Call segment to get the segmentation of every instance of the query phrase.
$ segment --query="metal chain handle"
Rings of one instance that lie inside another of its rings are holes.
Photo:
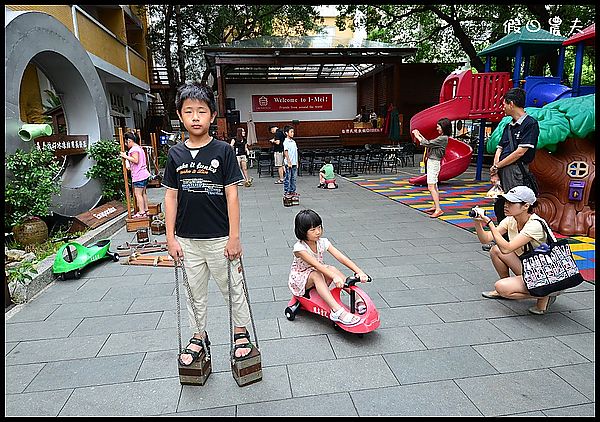
[[[234,336],[232,314],[232,306],[231,287],[232,283],[231,272],[232,261],[228,261],[227,265],[228,273],[228,284],[229,306],[230,334],[231,335],[230,350],[230,354],[232,361],[234,358],[234,342],[235,344]],[[249,295],[247,287],[245,272],[241,255],[239,258],[242,277],[242,286],[246,300],[248,306],[251,323],[256,345],[254,346],[260,351],[259,344],[255,324],[251,309]]]
[[[177,311],[177,327],[179,351],[183,352],[181,337],[181,316],[179,290],[178,272],[177,269],[179,265],[181,267],[183,279],[183,283],[187,291],[188,297],[187,299],[191,305],[198,332],[201,336],[202,346],[206,354],[205,360],[210,359],[210,351],[206,343],[206,339],[203,332],[201,333],[199,321],[194,303],[191,289],[184,266],[182,258],[174,261],[176,291]]]

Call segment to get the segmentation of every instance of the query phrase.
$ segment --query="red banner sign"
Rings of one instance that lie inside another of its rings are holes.
[[[332,110],[332,94],[282,94],[278,95],[252,95],[252,112],[278,112],[301,111],[328,111]]]

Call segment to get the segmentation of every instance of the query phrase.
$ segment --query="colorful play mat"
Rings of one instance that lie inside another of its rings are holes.
[[[488,216],[494,217],[493,200],[484,197],[490,186],[489,181],[468,181],[454,179],[438,184],[441,201],[445,213],[439,219],[475,233],[474,222],[468,215],[468,211],[477,204],[485,209]],[[366,175],[346,179],[360,186],[421,211],[431,207],[433,203],[429,192],[425,186],[414,186],[408,182],[409,176],[403,175],[372,176]],[[595,239],[583,236],[566,236],[556,233],[556,238],[567,238],[577,264],[584,279],[595,283]]]

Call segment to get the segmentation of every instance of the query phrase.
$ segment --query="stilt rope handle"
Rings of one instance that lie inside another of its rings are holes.
[[[255,343],[255,347],[260,351],[254,320],[252,313],[247,285],[246,280],[245,272],[241,255],[239,259],[239,264],[241,269],[242,279],[242,285],[249,311],[251,322]],[[235,344],[234,335],[232,313],[232,305],[231,288],[232,280],[231,273],[232,261],[228,261],[227,265],[228,271],[228,282],[229,304],[229,314],[231,339],[230,348],[230,354],[232,361],[234,358],[234,342]]]
[[[201,335],[202,346],[205,350],[207,359],[210,359],[209,350],[206,344],[204,333],[201,332],[200,325],[194,303],[191,289],[188,280],[183,261],[183,258],[174,260],[175,278],[176,289],[177,315],[177,328],[179,353],[183,352],[181,336],[181,311],[178,274],[178,267],[181,268],[183,279],[183,283],[187,291],[187,299],[192,308],[197,328],[197,332]]]

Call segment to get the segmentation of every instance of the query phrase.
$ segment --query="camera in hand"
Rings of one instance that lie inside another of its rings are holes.
[[[469,217],[474,218],[480,215],[483,216],[485,216],[485,210],[483,210],[477,207],[473,207],[468,213]]]

